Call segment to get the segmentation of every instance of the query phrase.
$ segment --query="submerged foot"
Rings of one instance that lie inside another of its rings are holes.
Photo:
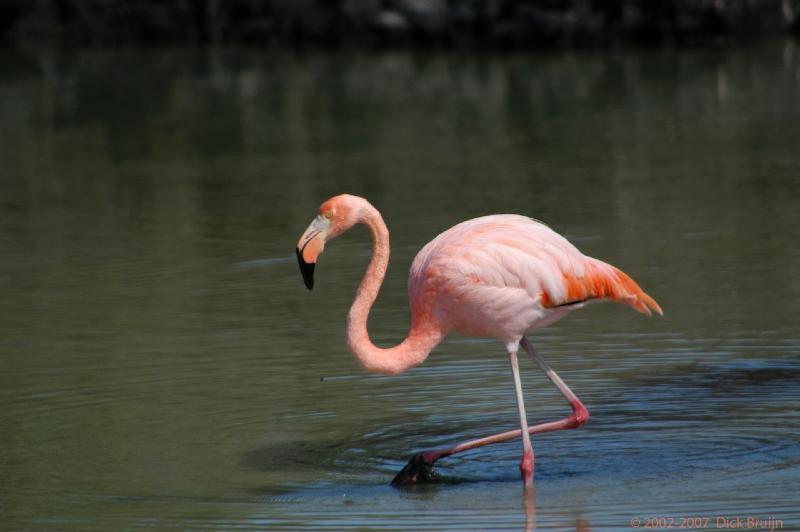
[[[436,475],[433,470],[433,461],[426,460],[425,453],[416,453],[409,461],[399,473],[394,478],[391,483],[394,486],[402,486],[413,485],[423,483],[427,483],[435,481]]]

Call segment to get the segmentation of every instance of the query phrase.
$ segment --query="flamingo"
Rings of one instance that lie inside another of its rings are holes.
[[[392,484],[401,485],[432,480],[434,461],[444,457],[486,445],[522,437],[523,449],[519,472],[526,487],[533,484],[534,456],[530,435],[552,431],[582,427],[589,418],[588,410],[527,339],[525,334],[554,323],[593,300],[606,299],[626,304],[646,315],[663,314],[660,306],[625,273],[613,266],[583,254],[566,239],[541,222],[521,215],[505,214],[485,216],[462,222],[437,236],[418,253],[411,265],[408,284],[411,313],[411,325],[407,337],[393,348],[379,348],[371,342],[367,328],[368,315],[385,277],[390,255],[389,232],[379,211],[365,199],[343,193],[321,203],[319,212],[298,241],[296,253],[306,287],[312,290],[314,269],[326,243],[358,224],[365,224],[372,236],[373,252],[347,317],[346,344],[358,363],[368,372],[395,375],[421,364],[450,331],[499,339],[505,346],[512,372],[520,429],[472,440],[451,447],[418,452],[394,479]],[[572,407],[571,415],[561,420],[528,426],[520,377],[517,354],[521,345]]]

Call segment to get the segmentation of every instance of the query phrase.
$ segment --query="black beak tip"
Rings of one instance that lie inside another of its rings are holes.
[[[308,263],[304,260],[300,249],[296,247],[296,253],[300,269],[305,285],[309,290],[313,289],[314,280],[313,277],[315,267],[315,263]]]

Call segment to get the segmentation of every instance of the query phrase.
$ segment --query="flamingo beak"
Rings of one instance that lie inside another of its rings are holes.
[[[316,262],[323,249],[330,225],[330,221],[318,215],[311,223],[298,242],[296,252],[301,273],[306,286],[310,291],[313,287],[313,276]]]
[[[296,251],[298,259],[300,270],[303,277],[304,282],[306,286],[309,290],[313,289],[313,283],[314,281],[313,276],[315,267],[315,263],[307,263],[303,258],[301,250],[298,248]]]

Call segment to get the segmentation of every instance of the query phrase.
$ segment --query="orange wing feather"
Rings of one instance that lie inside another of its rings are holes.
[[[642,290],[635,281],[622,271],[615,267],[595,259],[589,259],[583,276],[579,277],[569,272],[564,272],[563,277],[566,290],[565,298],[555,298],[549,292],[543,291],[541,301],[543,306],[550,308],[582,302],[593,299],[607,298],[617,302],[626,304],[638,311],[649,316],[654,312],[663,315],[662,310],[656,301]]]

